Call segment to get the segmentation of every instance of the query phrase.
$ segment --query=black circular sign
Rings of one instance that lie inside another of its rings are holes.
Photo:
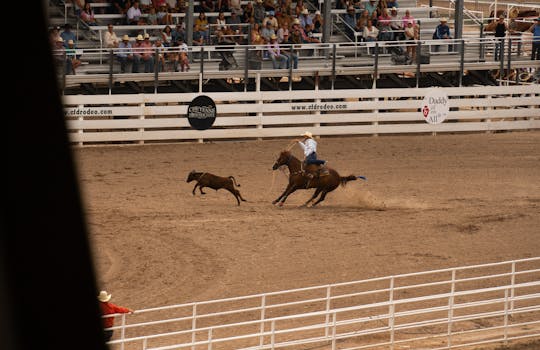
[[[187,117],[190,124],[194,129],[201,130],[206,130],[212,126],[216,118],[216,106],[214,102],[211,98],[207,96],[201,95],[192,100],[188,108]]]

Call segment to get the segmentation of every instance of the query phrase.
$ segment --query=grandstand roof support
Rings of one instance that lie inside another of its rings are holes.
[[[327,19],[331,19],[331,0],[324,0],[323,7],[323,14],[322,14],[324,19],[323,24],[322,42],[325,43],[330,42],[331,31],[332,21]]]
[[[455,39],[461,39],[463,34],[463,16],[464,4],[464,0],[455,0],[455,8],[454,23]]]

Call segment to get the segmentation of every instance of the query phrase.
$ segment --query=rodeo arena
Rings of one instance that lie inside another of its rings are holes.
[[[51,45],[70,144],[76,157],[100,289],[112,295],[111,301],[135,311],[105,316],[113,319],[109,349],[129,350],[400,349],[540,349],[540,2],[536,0],[195,0],[149,0],[119,1],[49,0],[47,12]],[[305,165],[306,141],[314,142],[321,165]]]

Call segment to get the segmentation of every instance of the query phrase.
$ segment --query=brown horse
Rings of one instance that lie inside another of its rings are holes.
[[[313,195],[303,206],[307,206],[311,202],[313,202],[320,194],[320,197],[311,205],[314,206],[323,201],[328,193],[334,190],[340,185],[344,186],[348,181],[352,181],[358,178],[366,179],[362,176],[358,176],[351,175],[344,177],[340,176],[338,172],[332,168],[328,168],[329,174],[322,176],[316,176],[311,179],[306,176],[302,166],[302,162],[289,151],[286,150],[281,152],[278,158],[273,165],[273,171],[284,165],[288,167],[289,171],[289,182],[283,193],[275,200],[271,203],[282,206],[289,195],[299,189],[315,188],[316,190]]]

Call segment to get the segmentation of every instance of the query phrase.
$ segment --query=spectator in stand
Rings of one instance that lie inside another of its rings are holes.
[[[168,25],[166,25],[161,33],[160,32],[163,46],[168,47],[174,46],[173,45],[174,42],[173,38],[172,33],[172,28]]]
[[[142,44],[141,43],[142,52],[141,57],[142,61],[144,64],[144,72],[147,73],[152,73],[154,70],[155,61],[154,58],[154,53],[153,46],[150,40],[150,36],[147,32],[145,35],[144,33],[144,40]]]
[[[172,12],[181,13],[185,13],[186,11],[186,1],[184,0],[176,0],[175,6],[171,9]]]
[[[217,0],[217,11],[224,12],[230,12],[231,10],[231,4],[230,0]]]
[[[112,24],[108,24],[108,28],[106,32],[104,33],[103,38],[104,43],[107,48],[113,48],[118,47],[119,41],[119,40],[116,34],[113,29],[113,25]]]
[[[275,13],[273,10],[269,10],[271,11],[268,11],[268,16],[264,18],[263,23],[267,23],[270,22],[273,30],[276,31],[279,29],[279,24],[277,18],[275,17]]]
[[[392,20],[389,14],[388,15],[388,11],[387,7],[382,9],[382,14],[379,16],[377,24],[377,28],[379,29],[379,40],[384,41],[391,41],[395,38],[394,37],[391,26]]]
[[[323,26],[324,22],[320,12],[321,11],[317,10],[312,20],[313,24],[313,32],[318,33],[322,33]]]
[[[388,8],[393,8],[391,7],[399,8],[399,5],[397,0],[387,0],[387,3],[386,4]]]
[[[415,21],[414,17],[410,14],[410,10],[408,9],[407,9],[404,16],[402,16],[402,24],[403,28],[406,28],[408,24],[409,21]]]
[[[54,48],[57,44],[58,38],[61,38],[60,32],[60,28],[59,26],[55,26],[51,28],[49,32],[49,38],[51,47]]]
[[[261,29],[261,35],[264,39],[266,42],[270,42],[272,36],[276,35],[276,33],[272,26],[272,23],[270,22],[266,22],[265,27]]]
[[[409,20],[404,30],[405,40],[411,41],[414,40],[414,41],[419,40],[420,30],[419,32],[419,27],[415,22],[414,20]],[[411,58],[411,62],[415,62],[416,56],[416,43],[408,43],[407,46],[407,51],[409,55]]]
[[[531,60],[540,60],[540,17],[539,17],[534,20],[536,22],[526,31],[533,33],[532,44]]]
[[[310,43],[320,43],[320,40],[315,37],[313,32],[312,25],[308,24],[307,24],[304,30],[305,33],[307,37],[307,42]]]
[[[451,39],[451,36],[450,29],[447,23],[447,18],[443,17],[440,20],[440,24],[437,25],[433,34],[433,39],[442,40],[447,39]],[[439,45],[435,45],[434,44],[433,51],[438,52],[439,50]],[[451,51],[450,47],[448,51]]]
[[[68,22],[64,25],[64,29],[60,35],[64,41],[66,47],[67,49],[67,44],[71,39],[73,42],[77,42],[77,35],[72,31],[71,30],[71,26]]]
[[[66,50],[63,39],[58,35],[54,44],[53,49],[53,56],[56,67],[56,72],[64,74],[70,74],[71,70],[71,66],[66,58]]]
[[[293,69],[297,69],[298,67],[298,56],[296,52],[295,51],[294,42],[291,37],[290,39],[288,33],[284,35],[284,39],[281,44],[290,45],[288,48],[282,50],[282,53],[287,56],[287,64],[285,68],[290,69],[291,62],[292,60]]]
[[[216,10],[215,5],[213,0],[201,0],[201,6],[200,4],[202,11],[199,12],[215,12]]]
[[[184,41],[183,37],[181,37],[178,42],[178,53],[177,58],[175,62],[175,71],[177,72],[179,71],[178,64],[180,67],[180,71],[185,72],[189,71],[190,67],[189,65],[188,50],[189,50],[187,45]]]
[[[112,3],[111,9],[112,7],[112,13],[125,15],[126,11],[126,2],[130,1],[128,0],[111,0],[111,5]]]
[[[241,19],[243,23],[250,23],[251,19],[255,20],[254,19],[254,8],[252,3],[251,1],[247,3],[243,9],[244,9],[243,14]]]
[[[158,15],[157,16],[156,10],[154,6],[150,6],[148,10],[148,13],[146,19],[146,24],[149,25],[157,25],[159,24]]]
[[[343,22],[346,24],[345,28],[345,32],[347,36],[348,36],[350,40],[355,41],[355,36],[354,29],[356,26],[357,19],[355,10],[353,6],[349,6],[347,9],[347,13],[343,16]]]
[[[398,16],[398,11],[396,7],[392,7],[390,13],[391,21],[390,25],[393,35],[393,40],[404,40],[405,37],[403,32],[404,28],[402,24],[402,20]]]
[[[369,0],[369,1],[365,6],[365,10],[367,10],[369,14],[369,17],[372,18],[374,11],[376,14],[377,10],[378,4],[376,0]]]
[[[305,29],[306,27],[306,25],[313,25],[313,21],[309,14],[309,10],[306,8],[304,8],[301,13],[301,14],[299,18],[301,27]]]
[[[157,9],[157,8],[151,0],[138,0],[139,2],[139,6],[143,14],[144,13],[148,13],[151,6],[156,7],[156,11]]]
[[[157,52],[157,69],[159,72],[164,71],[166,71],[166,67],[165,54],[166,56],[165,48],[163,45],[162,41],[159,37],[155,42],[152,48],[153,53]]]
[[[255,23],[256,24],[253,24],[250,34],[250,39],[252,44],[255,45],[260,45],[265,44],[265,41],[261,34],[261,32],[259,24]]]
[[[262,24],[265,16],[265,9],[262,0],[257,0],[256,3],[253,8],[253,16],[256,24],[257,23]]]
[[[495,35],[496,41],[495,46],[494,59],[495,61],[499,60],[501,51],[502,41],[505,37],[508,30],[508,27],[504,20],[504,15],[500,15],[497,22],[495,29]]]
[[[296,5],[294,9],[293,14],[297,18],[300,16],[305,7],[303,0],[297,0]]]
[[[136,25],[145,23],[141,21],[142,12],[139,6],[139,1],[135,0],[132,5],[128,10],[126,13],[126,17],[127,19],[126,21],[128,25]]]
[[[208,41],[207,32],[207,31],[201,29],[199,25],[195,24],[193,32],[193,41],[192,41],[194,46],[202,46]]]
[[[173,46],[177,44],[180,40],[181,38],[183,42],[184,41],[185,35],[185,23],[183,22],[179,22],[174,29],[171,34],[172,43],[174,43],[174,45]]]
[[[195,21],[195,25],[198,25],[199,29],[200,30],[204,31],[208,31],[209,29],[209,23],[205,13],[204,12],[200,12],[198,17],[197,17]]]
[[[139,67],[142,60],[142,56],[143,50],[142,44],[144,40],[143,36],[139,34],[136,39],[136,43],[134,45],[132,50],[133,54],[133,58],[132,71],[134,73],[139,73]]]
[[[263,3],[263,5],[265,9],[265,11],[276,11],[276,6],[274,0],[264,0]]]
[[[230,0],[229,3],[230,10],[231,14],[234,13],[240,18],[242,16],[244,12],[243,8],[241,4],[241,0]]]
[[[374,26],[373,25],[371,20],[368,20],[366,26],[364,27],[363,36],[365,42],[376,42],[379,34],[379,30]]]
[[[173,21],[172,16],[169,12],[167,5],[165,4],[166,5],[162,5],[158,8],[157,15],[158,23],[164,25],[168,25],[173,24]]]
[[[229,27],[235,34],[239,34],[244,33],[243,27],[239,25],[241,24],[240,17],[235,12],[231,12],[231,14],[226,20],[226,22]]]
[[[278,30],[276,34],[278,39],[277,39],[279,44],[284,43],[289,40],[289,26],[288,22],[284,21],[281,24],[281,26]]]
[[[270,37],[270,41],[267,45],[267,49],[268,55],[272,61],[273,67],[275,69],[283,69],[287,66],[288,57],[281,53],[281,50],[277,41],[277,37],[275,34]]]
[[[80,18],[83,22],[89,26],[97,26],[98,24],[97,20],[96,20],[94,11],[91,6],[91,3],[86,2],[84,6],[83,10],[81,11]]]
[[[77,51],[75,46],[75,42],[71,39],[69,39],[67,43],[68,45],[65,52],[66,52],[66,60],[67,62],[66,74],[71,74],[75,75],[76,74],[76,70],[81,64],[80,55],[77,55]],[[70,69],[68,73],[67,69]]]
[[[214,27],[214,31],[217,32],[223,32],[227,25],[226,20],[224,13],[225,12],[219,12],[215,22],[216,26]]]
[[[369,19],[369,11],[364,9],[356,22],[355,29],[358,32],[363,33],[364,27],[366,26]],[[362,39],[363,41],[363,36]]]
[[[134,312],[132,309],[116,305],[111,302],[110,301],[112,295],[107,293],[106,291],[101,291],[98,296],[99,301],[102,314],[102,316],[112,315],[113,314],[126,313],[133,314]],[[114,324],[114,317],[103,317],[103,323],[105,338],[105,343],[111,340],[113,334],[113,330],[109,330]]]
[[[133,57],[132,46],[130,42],[130,39],[128,35],[124,35],[121,42],[119,43],[117,53],[117,59],[120,63],[120,69],[121,73],[125,73],[127,70],[127,66],[133,62]]]

